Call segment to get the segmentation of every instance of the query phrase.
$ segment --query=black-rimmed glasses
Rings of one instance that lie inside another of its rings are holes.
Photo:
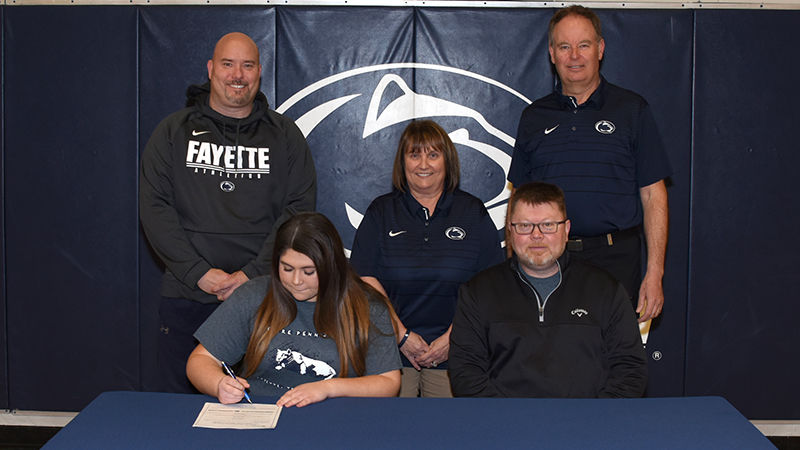
[[[567,220],[566,219],[561,221],[550,221],[538,223],[520,222],[510,224],[516,233],[522,235],[530,235],[533,231],[534,227],[538,227],[539,231],[544,234],[552,234],[556,232],[560,224],[564,224]]]

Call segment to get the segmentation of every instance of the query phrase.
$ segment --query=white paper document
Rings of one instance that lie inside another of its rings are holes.
[[[229,405],[207,402],[202,409],[192,427],[224,429],[271,429],[276,427],[282,407],[272,404],[235,404]]]

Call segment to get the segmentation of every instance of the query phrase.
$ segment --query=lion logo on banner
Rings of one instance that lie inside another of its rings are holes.
[[[303,88],[278,107],[277,111],[292,117],[309,142],[318,171],[318,210],[328,216],[336,225],[346,244],[350,243],[370,201],[391,189],[391,170],[399,136],[408,121],[419,118],[430,118],[437,121],[447,131],[458,150],[462,171],[461,188],[482,199],[499,231],[504,225],[506,206],[510,192],[506,182],[514,144],[513,134],[522,109],[531,102],[519,93],[497,81],[471,72],[444,66],[416,63],[399,63],[364,67],[333,75]],[[486,110],[495,112],[493,117],[486,118]]]

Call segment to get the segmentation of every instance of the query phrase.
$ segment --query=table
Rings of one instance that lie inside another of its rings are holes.
[[[193,423],[205,402],[217,400],[203,395],[138,392],[107,392],[100,395],[45,445],[46,449],[183,448],[252,448],[383,449],[455,448],[462,449],[528,448],[617,449],[633,448],[664,449],[765,449],[774,447],[750,422],[722,397],[706,397],[624,399],[480,399],[336,398],[302,408],[283,408],[276,430],[223,430],[192,428]],[[274,403],[275,398],[255,398],[255,402]]]

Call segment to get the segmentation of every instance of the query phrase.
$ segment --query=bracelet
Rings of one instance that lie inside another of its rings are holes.
[[[411,331],[407,328],[401,340],[398,344],[398,348],[401,348],[406,342],[408,338]]]

